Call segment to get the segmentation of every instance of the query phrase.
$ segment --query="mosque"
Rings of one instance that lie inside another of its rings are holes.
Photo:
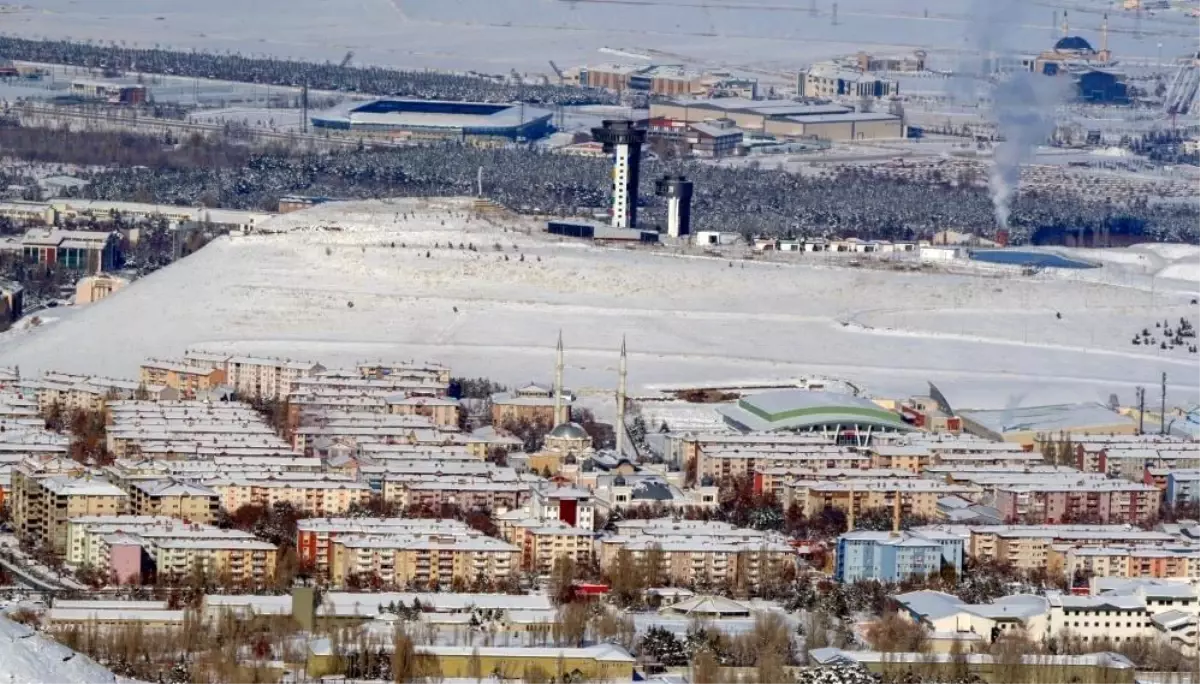
[[[1065,74],[1073,70],[1077,71],[1081,68],[1093,68],[1111,63],[1111,53],[1108,47],[1108,17],[1104,15],[1101,33],[1101,47],[1098,51],[1083,37],[1070,34],[1067,13],[1063,12],[1062,35],[1051,49],[1043,52],[1031,61],[1029,67],[1035,73],[1052,76]]]

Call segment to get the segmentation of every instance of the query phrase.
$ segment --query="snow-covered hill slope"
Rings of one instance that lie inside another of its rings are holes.
[[[131,681],[118,678],[110,671],[84,655],[78,653],[31,629],[0,615],[0,682],[14,682],[22,684],[114,684]]]
[[[144,357],[176,357],[192,346],[320,360],[328,365],[382,358],[437,359],[451,364],[456,374],[486,376],[511,383],[550,378],[557,331],[566,338],[567,383],[574,388],[615,387],[617,352],[622,334],[628,337],[631,385],[671,382],[740,381],[817,374],[849,378],[880,394],[899,396],[927,391],[925,380],[935,381],[958,406],[1004,406],[1010,395],[1025,394],[1025,402],[1105,400],[1114,392],[1129,401],[1137,384],[1155,384],[1164,369],[1181,401],[1198,395],[1197,355],[1129,345],[1133,332],[1164,318],[1196,315],[1189,294],[1047,278],[999,278],[740,261],[617,248],[601,248],[519,230],[539,228],[531,221],[504,227],[466,218],[467,200],[405,201],[325,205],[274,219],[273,228],[292,232],[224,239],[92,306],[53,311],[60,320],[0,337],[0,365],[19,365],[23,374],[52,369],[135,377]]]

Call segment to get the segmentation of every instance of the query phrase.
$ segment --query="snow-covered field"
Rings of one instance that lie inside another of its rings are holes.
[[[1015,394],[1029,402],[1105,399],[1113,392],[1128,398],[1137,384],[1154,384],[1164,369],[1180,402],[1200,395],[1196,356],[1130,347],[1131,334],[1158,319],[1195,315],[1193,283],[1160,281],[1152,298],[1142,289],[1054,279],[1008,279],[725,260],[596,247],[519,231],[538,227],[528,220],[506,227],[467,217],[467,200],[401,200],[327,205],[273,219],[277,234],[226,238],[94,305],[55,311],[60,320],[0,337],[0,365],[19,365],[23,373],[54,369],[133,377],[145,356],[178,356],[188,345],[314,359],[331,365],[373,358],[433,359],[451,363],[457,375],[489,376],[510,383],[550,379],[556,331],[562,329],[567,349],[567,384],[578,390],[614,386],[620,336],[628,336],[631,390],[651,383],[750,380],[818,374],[852,379],[876,394],[896,396],[924,392],[931,379],[959,406],[1003,407]]]
[[[685,59],[699,63],[744,65],[793,72],[801,62],[864,50],[910,50],[918,47],[949,52],[973,48],[981,33],[998,30],[995,25],[973,20],[972,8],[985,4],[971,0],[927,0],[918,4],[884,0],[838,0],[835,24],[832,0],[716,0],[700,3],[671,0],[382,0],[208,0],[33,0],[14,5],[4,16],[5,31],[22,35],[109,41],[322,60],[339,61],[347,51],[354,51],[359,63],[421,68],[516,70],[550,73],[546,60],[555,58],[561,65],[614,59],[598,52],[604,46],[638,54],[657,49],[659,62]],[[1179,12],[1161,12],[1141,18],[1142,39],[1135,38],[1133,12],[1112,12],[1112,2],[1086,0],[1070,3],[1072,29],[1098,45],[1101,12],[1110,11],[1110,46],[1122,60],[1157,59],[1159,41],[1164,58],[1195,49],[1195,26]],[[1010,0],[996,19],[1008,22],[1003,48],[1033,52],[1047,48],[1057,37],[1058,29],[1051,26],[1054,5]]]

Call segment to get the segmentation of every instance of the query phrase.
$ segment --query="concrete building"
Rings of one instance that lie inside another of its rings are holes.
[[[472,583],[484,578],[502,580],[518,567],[520,550],[514,545],[486,536],[378,535],[366,536],[344,535],[332,540],[332,557],[329,574],[331,584],[336,587],[345,586],[349,582],[378,579],[386,585],[404,587],[425,587],[453,586],[459,583]]]
[[[656,555],[661,561],[660,572],[680,585],[744,586],[753,592],[768,577],[776,578],[787,569],[793,569],[797,557],[795,549],[780,535],[731,526],[725,523],[697,521],[675,521],[671,519],[626,520],[616,523],[617,533],[599,538],[599,560],[602,568],[609,570],[622,550],[627,551],[634,561],[643,561],[647,556]]]
[[[583,86],[606,89],[621,92],[629,90],[667,96],[690,95],[704,90],[704,73],[687,69],[680,65],[642,65],[604,64],[579,68],[579,83]]]
[[[1064,545],[1080,548],[1125,543],[1160,546],[1177,542],[1177,537],[1163,532],[1142,530],[1126,525],[1053,525],[1047,526],[988,525],[969,527],[968,554],[978,562],[1000,561],[1022,571],[1047,567],[1054,546]]]
[[[199,368],[176,361],[153,359],[148,359],[141,364],[139,376],[141,382],[147,385],[162,385],[177,391],[181,397],[188,399],[194,398],[198,393],[213,389],[225,383],[225,371],[219,368]]]
[[[231,582],[253,586],[262,586],[274,580],[278,548],[273,544],[257,539],[168,539],[155,543],[155,561],[158,574],[163,577],[185,578],[198,567],[212,577],[227,578]]]
[[[95,275],[82,278],[77,282],[74,303],[78,305],[91,303],[101,300],[122,289],[129,284],[129,280],[105,273],[99,273]]]
[[[406,518],[309,518],[297,521],[297,552],[302,562],[311,563],[320,576],[327,577],[333,560],[333,541],[342,536],[368,537],[373,536],[435,536],[441,538],[451,536],[472,537],[481,534],[460,521],[452,519]]]
[[[1088,403],[1022,407],[998,410],[963,410],[958,413],[963,421],[963,430],[989,440],[1014,442],[1030,447],[1042,438],[1055,438],[1067,434],[1092,435],[1132,435],[1136,430],[1136,423],[1132,418],[1116,413],[1101,403]]]
[[[242,476],[220,476],[203,480],[203,485],[217,493],[223,508],[232,513],[245,506],[260,506],[269,508],[278,503],[287,503],[299,510],[315,516],[338,516],[346,513],[353,504],[367,504],[371,495],[370,487],[365,483],[338,476],[328,475],[320,479],[271,476],[261,479]]]
[[[497,673],[497,677],[506,680],[536,680],[546,677],[571,677],[573,681],[606,682],[628,681],[633,678],[635,659],[620,647],[609,643],[583,648],[531,648],[521,647],[419,646],[416,650],[415,672],[437,679],[474,677],[473,672]],[[316,676],[344,671],[344,657],[333,652],[328,639],[319,639],[310,643],[306,671]],[[385,651],[391,648],[391,642],[382,644]]]
[[[946,496],[959,495],[974,499],[980,491],[977,487],[951,484],[918,478],[886,478],[880,479],[851,478],[843,480],[801,480],[784,484],[782,500],[785,509],[796,504],[810,517],[819,516],[827,507],[856,514],[878,509],[893,511],[898,497],[902,515],[914,515],[932,519],[937,516],[939,500]]]
[[[556,401],[553,388],[535,383],[530,383],[511,392],[492,394],[491,399],[491,416],[493,425],[500,426],[509,421],[527,421],[555,426],[569,421],[574,395],[565,389],[560,401]]]
[[[944,565],[953,568],[957,576],[962,572],[964,557],[964,541],[959,536],[934,530],[896,533],[869,531],[850,531],[838,537],[834,577],[836,581],[848,583],[867,580],[898,582],[911,577],[931,576],[941,572]]]
[[[995,506],[1008,521],[1043,521],[1049,524],[1073,521],[1092,521],[1104,523],[1136,524],[1158,515],[1162,493],[1154,486],[1125,481],[1081,479],[1074,482],[1051,482],[1043,484],[1029,483],[996,487]]]
[[[116,270],[121,264],[119,245],[120,237],[116,231],[85,231],[32,229],[26,233],[22,241],[22,251],[27,262],[42,265],[51,265],[92,274]]]
[[[1173,545],[1145,546],[1119,544],[1110,546],[1094,546],[1080,547],[1065,545],[1052,546],[1047,556],[1047,569],[1071,580],[1079,578],[1103,577],[1175,579],[1200,580],[1200,548]]]
[[[129,489],[129,511],[132,516],[165,516],[195,523],[210,524],[214,522],[220,507],[220,494],[210,487],[192,483],[169,480],[133,482]]]
[[[559,558],[569,557],[580,567],[584,567],[591,562],[595,554],[594,543],[595,535],[592,530],[570,525],[560,520],[529,518],[510,519],[522,513],[515,511],[510,514],[497,516],[504,538],[520,550],[520,563],[523,570],[549,576]]]
[[[430,419],[434,425],[445,427],[458,427],[460,421],[461,407],[458,401],[451,399],[438,397],[410,396],[401,395],[389,397],[386,401],[389,413],[399,415],[423,416]]]
[[[744,132],[786,138],[816,138],[837,141],[904,137],[903,123],[900,117],[884,113],[856,112],[846,105],[822,103],[808,103],[778,100],[747,100],[740,98],[721,98],[709,100],[680,100],[662,103],[651,103],[651,120],[699,123],[714,119],[728,119]]]
[[[845,100],[857,101],[863,97],[875,100],[899,95],[899,84],[893,80],[876,76],[868,72],[849,69],[832,63],[818,63],[798,75],[797,90],[804,97],[818,99]]]
[[[56,460],[38,461],[27,459],[12,470],[12,524],[17,537],[36,546],[43,546],[59,554],[65,553],[67,546],[67,526],[70,519],[87,515],[118,515],[127,513],[129,496],[120,488],[101,478],[78,473],[78,464],[64,463]]]

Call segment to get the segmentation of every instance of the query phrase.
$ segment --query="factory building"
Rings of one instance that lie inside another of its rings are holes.
[[[902,138],[905,131],[901,117],[883,113],[855,112],[849,106],[831,103],[813,103],[779,100],[756,101],[737,98],[723,98],[712,100],[679,100],[651,105],[651,120],[662,126],[669,120],[689,124],[702,123],[718,119],[727,119],[743,131],[782,138],[814,137],[836,141],[894,138]]]

